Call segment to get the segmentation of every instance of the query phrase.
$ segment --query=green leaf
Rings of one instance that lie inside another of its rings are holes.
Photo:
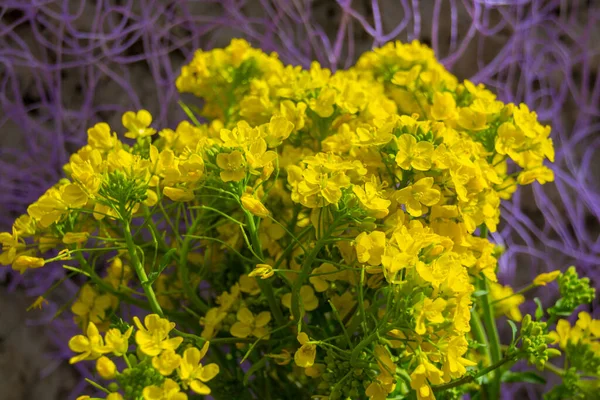
[[[484,296],[488,294],[488,291],[486,290],[477,290],[471,295],[474,297],[479,297]]]
[[[537,307],[535,313],[535,317],[539,322],[544,315],[544,310],[540,299],[536,297],[535,299],[534,297],[534,302],[536,303]]]
[[[502,377],[502,382],[508,383],[521,382],[531,383],[538,384],[545,384],[546,380],[543,377],[532,371],[518,372],[506,371]]]

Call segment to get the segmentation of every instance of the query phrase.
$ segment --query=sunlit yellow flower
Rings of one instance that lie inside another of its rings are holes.
[[[134,139],[142,138],[156,134],[156,130],[150,127],[152,121],[152,117],[150,113],[146,110],[141,110],[136,113],[130,111],[123,114],[122,119],[122,123],[124,127],[128,129],[128,130],[125,134],[126,137]]]
[[[169,338],[169,332],[175,328],[175,324],[164,318],[160,318],[157,314],[150,314],[145,317],[143,326],[137,315],[134,318],[134,322],[138,330],[135,335],[136,342],[143,353],[150,356],[157,356],[164,350],[175,350],[183,341],[182,337]]]
[[[425,141],[417,142],[416,138],[413,135],[405,134],[400,136],[397,140],[398,151],[396,155],[396,162],[401,168],[406,170],[411,168],[421,171],[428,171],[431,167],[431,163],[434,147],[432,143]]]
[[[234,182],[238,182],[244,178],[246,174],[246,168],[245,170],[246,163],[242,153],[236,150],[230,153],[222,153],[218,154],[216,160],[217,164],[221,170],[220,175],[221,179],[225,182],[233,181]]]
[[[180,355],[179,355],[173,350],[168,349],[163,351],[160,355],[152,358],[152,366],[163,375],[166,376],[171,375],[175,369],[179,368],[182,359]]]
[[[396,198],[399,203],[406,205],[407,212],[412,216],[417,217],[422,215],[427,209],[425,206],[433,206],[439,202],[441,195],[439,190],[433,188],[434,181],[432,177],[427,177],[421,179],[412,185],[402,189],[396,193]]]
[[[117,368],[114,362],[105,356],[101,356],[96,363],[96,369],[99,375],[104,379],[109,380],[114,378],[117,372]]]
[[[166,379],[161,386],[152,385],[144,388],[142,393],[145,400],[188,400],[188,395],[180,391],[180,387],[174,380],[170,379]]]
[[[209,342],[206,342],[201,350],[194,347],[186,349],[178,369],[178,374],[181,380],[195,392],[202,395],[207,395],[211,393],[210,388],[205,384],[215,377],[219,372],[219,367],[217,364],[213,363],[203,366],[201,361],[208,350]]]
[[[85,360],[93,360],[98,358],[103,354],[107,354],[110,350],[104,345],[104,341],[96,326],[93,322],[90,322],[87,328],[86,335],[76,335],[69,340],[68,346],[72,351],[80,354],[71,358],[69,362],[72,364]]]
[[[111,352],[117,356],[122,356],[126,354],[129,347],[129,339],[133,331],[133,327],[129,327],[123,334],[119,329],[113,328],[108,330],[105,335],[105,340],[106,346]]]

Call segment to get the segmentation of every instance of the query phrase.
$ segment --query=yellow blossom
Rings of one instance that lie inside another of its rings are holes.
[[[183,341],[182,337],[169,338],[169,332],[175,328],[175,323],[171,322],[164,318],[160,318],[157,314],[150,314],[145,317],[143,326],[137,315],[134,318],[134,322],[138,330],[135,335],[136,342],[143,353],[150,356],[157,356],[164,350],[175,350]]]
[[[152,357],[152,366],[161,374],[165,376],[171,375],[175,369],[179,368],[181,361],[181,356],[177,354],[174,350],[165,350],[158,356]]]
[[[396,163],[403,169],[407,170],[411,168],[420,171],[428,171],[431,167],[431,163],[434,147],[432,143],[425,141],[417,142],[416,138],[413,135],[405,134],[400,136],[397,140],[398,151],[396,155]]]
[[[428,321],[433,324],[439,324],[444,323],[445,319],[442,313],[445,310],[447,302],[444,299],[440,298],[433,300],[429,298],[425,298],[422,304],[419,308],[418,315],[416,320],[416,324],[415,333],[422,335],[426,333],[426,329],[425,322]]]
[[[246,163],[242,153],[236,150],[230,153],[222,153],[218,154],[216,160],[217,164],[222,171],[220,172],[220,176],[224,183],[229,181],[238,182],[244,178],[246,174],[246,170],[245,167]]]
[[[427,209],[425,206],[433,206],[439,202],[441,195],[439,190],[433,188],[434,181],[432,177],[427,177],[421,179],[412,185],[402,189],[396,193],[396,198],[399,203],[406,205],[406,210],[411,216],[418,217],[422,215]]]
[[[45,263],[44,259],[38,257],[34,257],[23,255],[16,257],[12,264],[12,270],[18,271],[22,274],[29,269],[34,269],[44,267]]]
[[[67,232],[63,237],[62,241],[66,244],[79,244],[84,243],[88,240],[89,234],[88,232]]]
[[[519,309],[519,305],[523,303],[525,300],[524,296],[520,294],[515,294],[510,286],[506,286],[493,282],[489,282],[490,294],[494,302],[494,307],[497,315],[502,314],[506,315],[509,318],[517,322],[521,321],[522,317],[521,311]]]
[[[273,267],[267,264],[257,264],[254,270],[249,273],[248,276],[253,277],[259,277],[262,279],[266,279],[274,275]]]
[[[454,98],[451,93],[447,92],[435,92],[433,96],[433,102],[430,113],[433,119],[439,120],[443,120],[452,119],[456,117],[456,103]]]
[[[241,197],[241,201],[244,208],[245,209],[257,217],[264,218],[269,216],[270,212],[264,205],[260,200],[256,199],[252,194],[244,193]]]
[[[170,379],[166,379],[161,386],[152,385],[144,388],[142,393],[145,400],[187,400],[188,398],[187,394],[180,391],[180,387],[174,380]]]
[[[316,355],[316,345],[309,343],[309,338],[307,334],[303,332],[301,332],[297,335],[297,339],[301,346],[296,352],[294,356],[294,360],[297,365],[303,368],[311,367],[314,363]]]
[[[106,347],[114,354],[117,356],[122,356],[126,354],[129,347],[129,339],[133,331],[133,327],[129,327],[123,334],[119,329],[113,328],[108,330],[105,336]]]
[[[217,364],[213,363],[203,366],[201,361],[208,350],[209,342],[206,342],[200,350],[194,347],[186,349],[184,353],[178,370],[178,374],[181,380],[195,392],[202,395],[207,395],[211,393],[210,388],[205,384],[215,377],[219,372],[219,367]]]
[[[129,130],[125,133],[125,137],[135,139],[142,138],[156,134],[156,130],[150,127],[152,121],[152,117],[150,113],[146,110],[141,110],[136,113],[130,111],[123,114],[122,119],[122,125]]]
[[[43,308],[44,304],[46,305],[49,303],[48,302],[44,297],[40,296],[38,296],[33,304],[30,305],[27,309],[27,311],[29,311],[33,309],[37,309],[41,310]]]
[[[369,211],[370,211],[375,218],[383,218],[387,216],[389,212],[389,208],[391,201],[382,197],[375,182],[365,182],[364,188],[356,185],[352,188],[354,193],[360,201],[362,206]]]
[[[269,331],[266,325],[270,322],[271,318],[270,312],[266,311],[260,313],[256,316],[247,308],[241,308],[237,313],[237,319],[238,321],[233,324],[230,330],[232,335],[239,338],[244,338],[252,335],[257,338],[268,339],[269,335]]]
[[[98,358],[103,354],[108,353],[110,350],[104,345],[104,341],[96,326],[93,322],[90,322],[87,328],[86,335],[76,335],[69,340],[68,346],[72,351],[80,354],[71,358],[69,361],[72,364],[85,360],[93,360]]]
[[[367,263],[372,266],[377,266],[381,265],[382,259],[386,245],[386,236],[384,232],[376,231],[369,233],[363,232],[355,238],[355,244],[358,262]]]
[[[303,307],[305,311],[311,311],[315,310],[318,306],[318,299],[315,295],[314,290],[311,286],[307,285],[303,285],[300,290],[300,299],[301,297]],[[291,293],[287,293],[282,296],[281,302],[286,308],[291,309],[292,295]]]
[[[117,372],[117,368],[114,362],[105,356],[101,356],[96,362],[96,369],[99,375],[104,379],[109,380],[114,378]]]
[[[533,285],[536,286],[544,286],[549,283],[553,282],[559,276],[561,272],[558,270],[556,270],[551,272],[539,274],[533,281]]]
[[[187,188],[165,187],[163,190],[163,194],[168,198],[174,201],[179,202],[185,202],[192,201],[195,197],[193,191]]]

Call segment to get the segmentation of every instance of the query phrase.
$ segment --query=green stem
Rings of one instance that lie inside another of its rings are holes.
[[[199,297],[196,291],[192,286],[189,277],[189,270],[187,261],[187,257],[190,250],[191,242],[193,238],[192,234],[193,234],[201,220],[202,219],[198,216],[194,221],[189,229],[188,234],[186,234],[180,251],[178,267],[181,281],[188,298],[197,309],[204,313],[206,313],[209,309],[208,305]]]
[[[443,391],[469,383],[474,381],[480,377],[485,375],[499,368],[503,365],[509,362],[516,360],[518,357],[518,353],[506,357],[491,365],[483,369],[476,374],[472,375],[465,376],[455,381],[440,385],[433,386],[432,388],[434,392]]]
[[[130,228],[129,221],[124,221],[123,233],[129,253],[130,259],[133,267],[136,272],[149,303],[152,311],[162,317],[164,314],[159,304],[154,291],[142,264],[140,262]]]
[[[285,324],[285,320],[283,314],[275,297],[273,288],[268,280],[258,279],[257,281],[262,293],[267,299],[271,312],[275,319],[276,323],[280,326]],[[249,231],[250,231],[250,239],[255,252],[259,257],[262,263],[264,260],[264,256],[261,245],[257,227],[254,220],[254,216],[248,211],[244,210]]]

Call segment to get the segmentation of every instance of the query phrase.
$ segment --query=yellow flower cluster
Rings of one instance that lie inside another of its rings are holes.
[[[418,43],[391,43],[362,55],[354,68],[334,73],[314,62],[308,70],[283,64],[275,54],[268,55],[236,39],[227,48],[197,52],[176,81],[177,89],[203,98],[203,109],[183,105],[192,122],[183,121],[174,129],[156,129],[147,110],[123,114],[124,136],[132,141],[121,141],[107,124],[100,123],[88,130],[88,144],[73,155],[64,169],[68,177],[49,190],[16,221],[12,232],[0,233],[1,262],[23,272],[57,260],[77,260],[80,266],[68,268],[89,278],[71,309],[88,334],[74,338],[69,346],[79,354],[71,361],[98,360],[98,372],[104,379],[116,378],[122,390],[140,365],[157,373],[155,381],[143,388],[143,398],[185,400],[187,387],[199,394],[211,393],[205,383],[219,373],[219,365],[201,363],[210,342],[234,344],[226,361],[221,354],[220,367],[235,376],[236,358],[251,361],[256,380],[242,379],[256,395],[272,385],[265,380],[280,380],[289,399],[313,394],[334,400],[344,398],[381,400],[414,392],[419,400],[434,399],[434,390],[468,380],[467,368],[500,362],[482,348],[480,315],[504,314],[518,323],[523,296],[496,282],[498,250],[486,237],[499,224],[501,200],[508,200],[519,185],[553,181],[552,171],[543,164],[554,157],[550,128],[540,124],[526,105],[503,104],[481,85],[456,80],[435,58],[432,50]],[[156,313],[135,322],[139,364],[119,375],[105,354],[125,355],[132,327],[120,332],[108,319],[124,303],[141,303]],[[175,333],[173,323],[161,316],[163,311],[200,335]],[[531,288],[553,281],[559,272],[539,276]],[[52,248],[62,251],[52,259],[39,257]],[[184,338],[195,346],[178,350]],[[108,331],[103,339],[96,326]],[[260,368],[271,368],[263,377]]]
[[[123,332],[116,328],[109,329],[103,338],[95,324],[90,321],[85,335],[74,336],[69,342],[70,350],[80,354],[70,359],[71,364],[86,360],[96,360],[96,369],[100,377],[108,381],[117,381],[120,391],[110,391],[107,400],[131,399],[141,394],[145,400],[184,400],[188,398],[184,390],[189,389],[201,395],[208,395],[212,390],[205,384],[219,374],[219,365],[212,363],[204,366],[201,362],[208,350],[209,344],[207,340],[200,349],[192,346],[188,347],[179,354],[178,350],[184,339],[178,336],[169,337],[176,324],[155,314],[150,314],[144,318],[144,325],[137,317],[133,317],[136,326],[135,339],[139,361],[129,350],[129,340],[134,330],[133,325]],[[127,368],[120,373],[116,365],[107,355],[122,357],[126,360]],[[146,384],[140,394],[134,389],[140,382],[140,377]],[[89,398],[83,395],[80,399]]]

